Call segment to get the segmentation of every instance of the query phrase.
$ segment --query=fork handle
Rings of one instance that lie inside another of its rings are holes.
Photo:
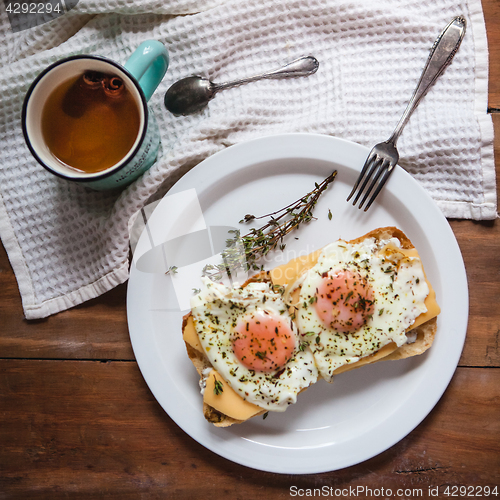
[[[466,26],[466,19],[462,16],[458,16],[449,23],[435,41],[417,86],[408,104],[406,109],[393,133],[387,142],[391,142],[395,145],[398,138],[412,113],[430,88],[442,73],[453,58],[459,47],[465,34]]]

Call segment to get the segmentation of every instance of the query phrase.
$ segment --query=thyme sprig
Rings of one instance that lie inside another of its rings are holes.
[[[214,281],[220,281],[224,275],[230,276],[243,268],[246,272],[253,270],[258,271],[262,269],[258,262],[260,258],[264,257],[271,251],[277,249],[284,250],[285,246],[284,240],[285,236],[302,225],[316,219],[313,215],[313,211],[320,197],[337,176],[336,170],[320,183],[315,183],[314,189],[294,202],[281,209],[258,217],[247,213],[239,223],[246,223],[265,218],[270,218],[261,228],[253,228],[242,237],[239,229],[228,231],[235,236],[226,240],[226,248],[222,253],[223,264],[216,265],[208,264],[203,271],[203,275]]]
[[[224,387],[221,381],[217,379],[214,376],[214,394],[217,395],[221,395],[223,392]]]

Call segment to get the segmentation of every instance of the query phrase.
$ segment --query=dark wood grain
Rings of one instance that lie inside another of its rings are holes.
[[[3,448],[0,457],[2,498],[13,498],[27,491],[32,492],[31,498],[54,498],[54,494],[68,495],[72,499],[93,497],[106,498],[144,497],[181,499],[256,498],[267,499],[288,498],[290,487],[312,488],[326,486],[369,486],[373,488],[422,488],[450,484],[500,484],[500,459],[498,439],[500,435],[500,369],[460,368],[439,404],[416,430],[391,449],[359,465],[331,473],[292,476],[259,472],[232,463],[203,448],[177,427],[156,403],[134,362],[2,360],[0,376],[0,391],[3,403],[0,425],[0,435]]]
[[[473,366],[500,367],[500,227],[498,220],[481,222],[466,220],[451,220],[450,224],[460,246],[466,268],[469,286],[469,321],[466,341],[460,362],[460,366]],[[495,151],[497,186],[497,194],[500,183],[500,134],[495,134]],[[492,114],[495,130],[500,130],[500,112]]]
[[[459,366],[447,391],[426,419],[404,439],[384,453],[356,466],[330,473],[293,476],[260,472],[232,463],[204,448],[183,432],[167,415],[152,396],[135,362],[128,334],[125,303],[127,285],[122,285],[98,298],[44,320],[28,321],[24,320],[17,284],[5,251],[0,244],[0,500],[11,499],[194,499],[269,500],[291,498],[291,487],[302,488],[304,494],[320,488],[392,488],[394,497],[398,488],[411,490],[400,498],[428,498],[428,488],[439,486],[441,499],[446,485],[498,486],[500,492],[500,229],[498,221],[478,222],[452,219],[450,223],[462,251],[469,281],[470,313],[466,342]],[[489,103],[496,131],[500,131],[500,0],[483,0],[490,53]],[[500,136],[498,132],[495,138],[497,185],[500,178]],[[360,493],[357,498],[376,498]]]
[[[100,297],[61,313],[45,319],[28,321],[24,319],[21,301],[15,276],[10,265],[4,248],[0,244],[0,333],[0,356],[9,358],[64,359],[101,359],[130,360],[134,359],[128,332],[125,306],[126,294],[126,284],[119,286]]]

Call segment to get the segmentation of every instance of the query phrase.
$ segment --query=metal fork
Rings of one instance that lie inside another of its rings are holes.
[[[358,208],[361,209],[373,190],[372,195],[364,209],[365,213],[378,195],[396,166],[399,159],[399,154],[395,144],[411,115],[429,89],[451,61],[458,49],[465,34],[466,26],[466,21],[464,17],[458,16],[449,23],[435,41],[433,45],[419,81],[403,115],[389,139],[374,146],[370,153],[354,186],[346,201],[349,201],[360,186],[352,205],[357,203],[360,197],[365,192]]]

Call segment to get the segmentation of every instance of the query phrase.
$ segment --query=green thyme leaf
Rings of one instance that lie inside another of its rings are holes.
[[[217,395],[221,395],[223,392],[223,386],[222,382],[214,377],[214,383],[215,381],[214,388],[214,394]]]
[[[170,274],[177,274],[178,267],[176,266],[170,266],[166,272],[165,274],[167,275]]]

